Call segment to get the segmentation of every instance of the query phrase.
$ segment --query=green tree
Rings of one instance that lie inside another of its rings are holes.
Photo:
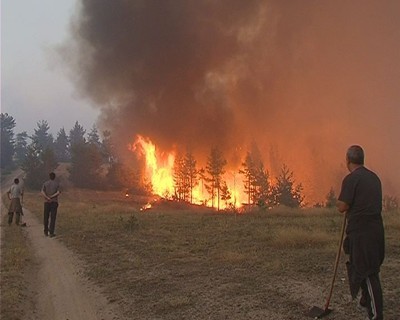
[[[37,147],[42,151],[46,150],[48,148],[53,148],[53,137],[49,132],[50,127],[49,126],[48,122],[44,120],[40,120],[42,121],[37,122],[37,127],[38,128],[34,129],[34,133],[31,138],[36,144]]]
[[[270,182],[269,172],[265,169],[263,163],[259,162],[258,166],[256,167],[255,176],[254,187],[255,191],[254,194],[253,203],[257,203],[258,206],[263,207],[268,207],[273,205],[273,201],[272,188]]]
[[[49,173],[53,171],[58,165],[52,148],[47,148],[43,151],[41,150],[42,146],[37,143],[37,141],[33,141],[27,148],[27,152],[25,160],[21,167],[25,174],[25,182],[27,186],[33,189],[40,189],[43,183],[47,178]]]
[[[18,164],[21,165],[25,160],[27,155],[28,147],[28,142],[27,140],[29,137],[26,131],[22,131],[24,132],[19,133],[16,135],[15,146],[15,157]]]
[[[225,172],[224,168],[228,162],[223,158],[222,152],[218,148],[214,147],[211,151],[207,161],[206,170],[207,174],[208,174],[206,187],[211,196],[212,204],[212,208],[214,205],[215,197],[217,200],[217,208],[219,211],[220,205],[220,194],[222,183],[223,182],[222,177]]]
[[[193,189],[199,182],[197,178],[198,172],[196,168],[196,161],[192,153],[189,150],[184,157],[179,154],[176,157],[174,164],[174,180],[176,196],[177,199],[193,203]]]
[[[80,145],[86,143],[85,135],[86,131],[79,123],[80,122],[76,121],[74,127],[70,130],[69,137],[70,146],[71,150],[76,145]]]
[[[90,131],[88,134],[88,143],[93,145],[99,148],[100,150],[101,146],[101,143],[99,134],[96,126],[94,124]]]
[[[103,180],[102,157],[100,152],[96,146],[86,143],[77,143],[72,146],[71,153],[71,165],[69,169],[70,175],[70,181],[77,187],[87,188],[90,189],[94,189],[102,187]]]
[[[3,169],[12,166],[13,162],[14,150],[15,146],[14,145],[14,130],[16,123],[14,118],[6,113],[1,113],[0,117],[1,131],[1,150],[0,167]]]
[[[54,150],[56,157],[57,160],[61,162],[66,162],[70,160],[69,143],[69,139],[64,128],[62,128],[58,131],[56,139],[54,143]]]
[[[280,174],[277,178],[277,182],[273,190],[274,202],[275,205],[284,205],[289,207],[293,207],[293,208],[301,206],[304,200],[303,192],[303,188],[301,184],[295,185],[294,174],[285,164],[282,167]]]
[[[332,208],[336,206],[337,198],[334,190],[332,186],[326,196],[325,208]]]
[[[271,188],[269,178],[269,173],[265,169],[260,157],[256,154],[254,157],[253,153],[247,152],[245,160],[242,164],[242,168],[238,172],[244,175],[244,182],[245,192],[248,196],[248,204],[256,204],[263,207],[267,205],[271,205]]]

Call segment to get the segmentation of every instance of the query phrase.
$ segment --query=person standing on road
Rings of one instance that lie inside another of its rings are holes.
[[[55,180],[56,176],[54,172],[49,173],[49,179],[43,184],[41,192],[45,199],[44,206],[44,232],[45,236],[51,235],[49,236],[54,238],[55,234],[55,228],[56,220],[58,205],[58,197],[61,192],[59,182]],[[50,224],[48,223],[50,219]]]
[[[346,264],[349,278],[350,291],[353,299],[356,299],[358,293],[361,287],[361,296],[359,305],[367,309],[368,315],[368,319],[383,320],[383,299],[379,273],[385,254],[385,248],[384,229],[381,212],[382,210],[382,191],[381,182],[378,176],[373,172],[364,166],[364,151],[360,146],[354,145],[347,150],[346,159],[347,167],[350,172],[343,180],[340,194],[338,198],[337,205],[338,211],[347,215],[346,239],[344,243],[344,252],[349,255],[349,260]]]
[[[13,184],[7,192],[8,197],[11,201],[8,212],[9,217],[8,218],[8,224],[11,225],[13,220],[14,212],[16,215],[15,222],[18,226],[20,222],[20,218],[23,213],[22,209],[23,195],[23,187],[18,183],[20,182],[18,178],[15,178]]]

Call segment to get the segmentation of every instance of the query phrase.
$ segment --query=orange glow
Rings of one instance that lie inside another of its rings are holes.
[[[133,150],[139,152],[145,159],[146,166],[145,171],[145,176],[148,181],[151,182],[153,193],[166,198],[170,198],[174,193],[173,167],[175,158],[175,154],[171,152],[164,157],[156,151],[156,147],[150,140],[138,135],[137,139],[133,145]]]
[[[155,194],[165,198],[170,199],[175,195],[174,174],[174,163],[176,156],[175,152],[171,152],[163,153],[159,151],[154,143],[148,138],[138,136],[130,149],[145,158],[145,177],[146,181],[151,182],[152,191]],[[241,175],[237,173],[240,168],[233,170],[226,169],[226,174],[221,178],[226,181],[227,187],[232,197],[228,200],[222,200],[220,195],[219,204],[220,209],[229,208],[236,208],[241,207],[247,198],[244,189]],[[217,208],[218,202],[217,195],[212,202],[212,196],[206,191],[206,183],[198,176],[199,181],[192,191],[192,203],[204,205]],[[147,205],[140,210],[149,209]],[[198,169],[201,169],[198,163]]]

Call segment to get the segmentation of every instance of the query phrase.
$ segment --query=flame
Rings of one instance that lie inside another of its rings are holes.
[[[144,211],[149,209],[153,206],[149,203],[147,203],[147,204],[141,207],[140,210],[140,211]]]
[[[151,182],[152,189],[153,193],[163,197],[169,198],[170,196],[174,194],[174,188],[173,169],[175,158],[175,154],[171,152],[164,156],[160,154],[157,154],[156,146],[147,138],[147,139],[139,135],[133,146],[133,150],[138,150],[145,159],[146,164],[145,175],[147,180]]]
[[[136,140],[130,148],[132,151],[137,153],[145,159],[145,177],[147,181],[151,182],[152,191],[155,194],[168,199],[172,198],[175,193],[174,176],[174,163],[176,156],[175,152],[162,153],[157,149],[155,144],[148,138],[138,135]],[[228,207],[233,208],[241,207],[246,198],[243,185],[238,173],[238,168],[234,170],[227,170],[223,180],[226,182],[228,191],[231,195],[231,199],[225,200],[219,199],[219,208],[224,209]],[[199,183],[192,189],[192,203],[197,204],[216,207],[218,206],[218,198],[211,199],[211,195],[207,191],[205,186],[206,182],[199,178]],[[150,208],[146,204],[143,210]]]

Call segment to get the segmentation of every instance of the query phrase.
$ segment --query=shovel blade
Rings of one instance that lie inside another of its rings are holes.
[[[315,319],[319,319],[329,314],[332,310],[328,308],[324,309],[318,308],[320,307],[313,306],[309,311],[307,314],[307,316]]]

